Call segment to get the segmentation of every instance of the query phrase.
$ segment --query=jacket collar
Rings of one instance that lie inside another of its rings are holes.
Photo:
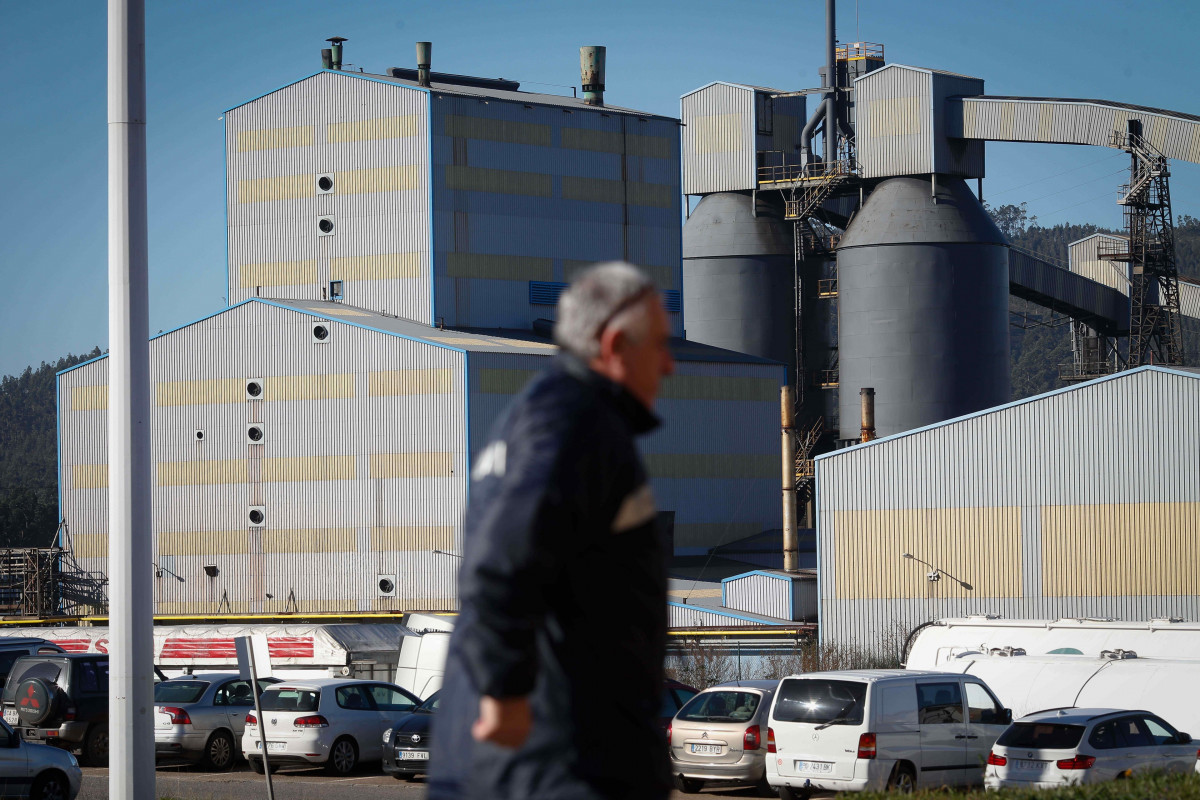
[[[630,426],[636,436],[653,430],[661,425],[661,419],[644,405],[623,386],[593,370],[579,358],[562,350],[556,357],[560,368],[569,375],[592,387],[614,407]]]

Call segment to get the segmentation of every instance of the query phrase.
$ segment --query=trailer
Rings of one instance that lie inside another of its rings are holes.
[[[169,677],[201,671],[238,671],[235,640],[240,637],[251,637],[257,654],[266,653],[270,662],[257,664],[258,673],[285,679],[313,677],[339,676],[391,681],[396,677],[402,643],[409,637],[420,638],[411,629],[399,623],[364,623],[360,624],[249,624],[156,626],[153,633],[155,665]],[[0,636],[38,637],[50,641],[68,652],[108,653],[110,636],[108,627],[76,627],[14,628],[0,631]]]

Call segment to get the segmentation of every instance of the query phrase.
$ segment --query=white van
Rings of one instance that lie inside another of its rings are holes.
[[[981,679],[962,674],[897,669],[817,672],[791,676],[781,681],[768,721],[766,779],[784,800],[807,795],[812,790],[859,791],[981,784],[989,750],[1013,717]]]

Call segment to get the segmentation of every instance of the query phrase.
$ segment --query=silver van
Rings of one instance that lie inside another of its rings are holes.
[[[897,669],[817,672],[790,676],[781,682],[768,720],[766,778],[784,800],[806,795],[813,790],[855,791],[893,789],[903,791],[930,787],[981,784],[989,749],[1011,721],[1011,714],[981,680],[970,675]]]

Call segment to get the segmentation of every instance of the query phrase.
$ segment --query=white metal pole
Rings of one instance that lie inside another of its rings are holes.
[[[144,0],[108,0],[109,261],[109,584],[110,620],[109,797],[115,800],[152,800],[155,796],[153,713],[153,666],[150,462],[150,430],[147,267]]]

